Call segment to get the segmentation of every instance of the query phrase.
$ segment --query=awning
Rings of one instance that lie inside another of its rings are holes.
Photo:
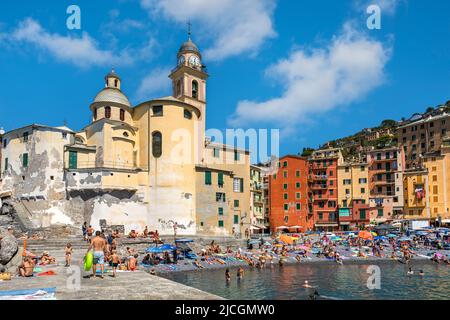
[[[336,227],[339,225],[337,224],[330,224],[324,223],[322,224],[318,223],[314,225],[317,227]]]
[[[350,225],[350,222],[340,222],[340,225]]]

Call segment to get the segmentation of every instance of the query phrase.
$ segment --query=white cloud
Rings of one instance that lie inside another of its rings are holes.
[[[17,28],[13,30],[11,34],[7,36],[7,40],[14,42],[31,44],[51,54],[57,59],[61,61],[68,62],[81,67],[87,67],[95,65],[108,66],[122,66],[132,63],[133,59],[125,50],[116,55],[113,51],[99,49],[97,42],[84,31],[80,37],[70,35],[66,36],[54,33],[50,33],[43,28],[38,22],[30,18],[21,22]]]
[[[204,52],[205,57],[209,60],[222,60],[229,57],[239,55],[244,53],[249,54],[253,54],[257,53],[265,41],[276,36],[273,25],[273,14],[275,7],[275,0],[222,0],[218,1],[204,0],[184,0],[181,6],[179,0],[141,0],[142,7],[148,10],[153,16],[158,17],[162,14],[171,20],[181,23],[185,23],[190,20],[194,23],[194,34],[198,39],[198,34],[206,34],[208,38],[212,39],[213,43],[211,47],[207,48]]]
[[[346,24],[341,34],[333,38],[326,48],[309,50],[294,50],[287,59],[280,60],[266,70],[266,76],[282,84],[284,88],[281,96],[263,102],[247,101],[240,101],[233,116],[229,120],[229,125],[247,127],[252,124],[271,123],[279,125],[284,129],[290,131],[301,123],[309,122],[312,116],[332,110],[340,106],[349,104],[363,97],[375,88],[382,84],[384,79],[384,68],[390,57],[390,47],[369,38],[364,34],[356,32],[350,25]]]
[[[170,68],[157,68],[150,73],[142,79],[136,93],[136,100],[147,100],[151,97],[157,95],[161,96],[166,95],[170,95],[171,81],[168,77],[170,72]]]

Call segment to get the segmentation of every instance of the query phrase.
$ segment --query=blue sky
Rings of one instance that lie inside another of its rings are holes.
[[[0,13],[0,126],[7,130],[33,123],[61,125],[66,121],[71,128],[78,130],[90,122],[89,106],[97,92],[102,89],[104,76],[113,66],[122,78],[122,88],[133,104],[171,94],[167,72],[175,66],[177,49],[186,38],[186,22],[191,19],[193,27],[193,39],[200,48],[209,71],[207,128],[281,128],[280,154],[296,153],[306,146],[316,147],[326,141],[351,134],[364,128],[378,125],[384,119],[399,119],[450,100],[450,2],[442,0],[380,0],[376,1],[356,0],[341,1],[233,0],[214,1],[200,0],[118,0],[24,1],[3,3]],[[369,4],[378,4],[382,10],[381,30],[368,30],[366,9]],[[81,30],[68,30],[66,26],[66,9],[73,3],[81,8]]]

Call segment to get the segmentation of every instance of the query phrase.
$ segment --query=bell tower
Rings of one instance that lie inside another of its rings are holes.
[[[177,55],[177,65],[176,67],[169,76],[172,81],[173,96],[182,101],[197,107],[201,112],[201,117],[205,119],[206,103],[206,83],[208,76],[206,69],[202,62],[202,56],[198,48],[191,39],[190,23],[189,25],[188,40],[181,45]]]

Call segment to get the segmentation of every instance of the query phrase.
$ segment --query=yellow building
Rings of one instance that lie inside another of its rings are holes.
[[[353,200],[363,200],[364,203],[369,204],[369,195],[368,170],[368,163],[358,163],[343,163],[338,166],[338,203],[341,208],[351,208]]]
[[[423,157],[423,166],[428,170],[428,186],[427,191],[429,195],[429,207],[431,219],[435,221],[440,219],[450,222],[450,216],[449,209],[450,205],[449,201],[450,193],[449,195],[450,171],[450,146],[449,141],[447,138],[443,143],[440,153],[434,154],[428,154]]]
[[[66,131],[70,134],[70,139],[61,144],[58,150],[61,154],[60,165],[43,163],[36,170],[46,172],[47,166],[52,165],[63,181],[63,195],[56,205],[71,219],[70,224],[80,226],[85,220],[95,228],[118,228],[128,232],[134,229],[140,231],[146,226],[163,234],[173,234],[176,223],[178,234],[192,235],[197,233],[215,235],[242,234],[250,225],[250,152],[219,143],[212,143],[205,137],[206,117],[206,83],[208,78],[201,54],[190,38],[181,46],[177,56],[177,64],[169,76],[172,81],[172,95],[147,101],[133,107],[122,89],[122,80],[113,69],[105,78],[105,86],[96,96],[90,106],[93,121],[79,132]],[[3,150],[6,156],[22,152],[19,147]],[[38,159],[40,154],[32,153],[29,160]],[[48,205],[46,210],[52,210],[52,205]],[[41,141],[39,148],[46,148]],[[25,180],[29,178],[25,173]]]
[[[403,216],[398,218],[420,220],[429,220],[431,219],[429,207],[429,199],[428,188],[429,184],[428,173],[426,169],[412,169],[404,172],[403,178],[404,184],[404,207]]]

